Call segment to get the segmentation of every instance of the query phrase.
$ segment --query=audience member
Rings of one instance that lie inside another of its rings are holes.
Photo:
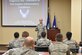
[[[24,46],[20,48],[14,48],[9,50],[3,54],[1,55],[40,55],[35,51],[34,50],[34,46],[35,42],[33,38],[31,37],[27,37],[24,42]]]
[[[50,43],[49,49],[50,55],[70,55],[69,48],[70,47],[66,44],[64,44],[62,38],[63,40],[63,38],[62,34],[58,33],[55,38],[56,42],[51,44]]]
[[[43,24],[43,19],[39,19],[39,23],[40,22],[37,26],[35,30],[36,32],[37,30],[37,40],[41,38],[41,32],[45,31],[45,26]]]
[[[20,38],[18,42],[19,42],[19,47],[22,47],[25,40],[25,38],[29,36],[29,33],[26,31],[25,30],[22,34],[22,38]]]
[[[41,38],[37,40],[36,45],[37,46],[42,46],[40,47],[45,46],[49,46],[51,42],[50,40],[46,38],[46,32],[42,32],[41,34]]]
[[[63,41],[65,44],[69,45],[70,51],[75,52],[73,51],[72,50],[77,48],[78,46],[78,45],[76,41],[71,39],[72,37],[72,33],[71,32],[67,32],[66,35],[67,38]]]
[[[19,47],[19,42],[18,41],[19,37],[19,33],[17,32],[15,32],[14,35],[14,40],[10,41],[9,44],[9,50],[11,48],[15,48]]]

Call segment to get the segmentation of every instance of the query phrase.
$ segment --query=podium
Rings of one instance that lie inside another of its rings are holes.
[[[47,30],[47,38],[52,41],[55,41],[55,37],[57,33],[60,33],[60,29],[56,28],[53,29],[52,27],[51,29]]]

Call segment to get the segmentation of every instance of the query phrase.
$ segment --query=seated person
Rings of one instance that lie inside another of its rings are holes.
[[[25,42],[25,38],[29,36],[29,33],[26,31],[25,30],[22,34],[22,39],[21,37],[18,41],[19,43],[19,47],[22,47],[23,45],[24,40]]]
[[[9,49],[14,48],[15,48],[19,47],[18,43],[19,44],[18,40],[19,38],[19,34],[20,33],[16,32],[15,31],[14,36],[15,39],[9,42]]]
[[[50,55],[70,55],[69,48],[69,46],[68,45],[63,43],[63,38],[62,34],[58,33],[55,38],[56,42],[55,40],[55,43],[50,44],[49,49]]]
[[[9,50],[3,54],[1,55],[40,55],[34,50],[34,46],[35,42],[33,38],[31,37],[27,37],[24,42],[24,46],[19,48],[14,48]]]
[[[52,43],[51,42],[50,40],[46,38],[46,32],[42,32],[41,34],[41,38],[36,41],[36,46],[42,46],[40,47],[44,46],[48,46]]]
[[[66,34],[67,40],[66,38],[63,42],[68,45],[69,45],[70,50],[75,49],[79,46],[78,45],[76,41],[71,39],[72,35],[72,33],[71,32],[67,32]],[[73,50],[72,52],[74,52]]]

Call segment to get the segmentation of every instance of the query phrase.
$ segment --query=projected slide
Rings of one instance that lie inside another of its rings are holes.
[[[42,18],[43,20],[43,24],[46,25],[48,10],[48,0],[2,0],[2,25],[5,26],[35,26],[39,23],[39,19]]]

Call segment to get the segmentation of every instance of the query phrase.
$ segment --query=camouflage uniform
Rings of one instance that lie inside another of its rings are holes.
[[[49,47],[50,55],[66,55],[66,54],[69,49],[68,45],[67,45],[62,42],[54,42],[56,43],[52,43]]]
[[[21,38],[16,40],[16,39],[12,41],[9,43],[9,47],[13,48],[17,48],[22,47],[25,39],[25,37],[23,37]]]
[[[37,46],[49,46],[51,43],[52,42],[48,39],[44,38],[40,38],[36,43]]]
[[[68,45],[69,45],[69,48],[76,48],[77,43],[75,43],[77,42],[73,40],[69,40],[65,39],[63,42]]]
[[[23,37],[18,40],[19,46],[20,47],[22,47],[25,40],[25,37]]]
[[[45,28],[42,24],[38,24],[36,28],[37,33],[37,37],[39,38],[36,39],[40,39],[41,38],[41,34],[44,30],[45,32]]]
[[[39,55],[37,52],[30,48],[20,47],[22,48],[14,48],[9,50],[3,54],[1,55]]]
[[[73,55],[76,55],[76,50],[75,49],[78,48],[78,46],[75,40],[67,40],[66,38],[63,42],[66,44],[69,45],[69,48],[70,50],[73,53]],[[74,49],[74,50],[73,50]]]
[[[11,48],[15,48],[19,47],[19,44],[18,39],[16,39],[10,42],[9,43],[9,47]]]

